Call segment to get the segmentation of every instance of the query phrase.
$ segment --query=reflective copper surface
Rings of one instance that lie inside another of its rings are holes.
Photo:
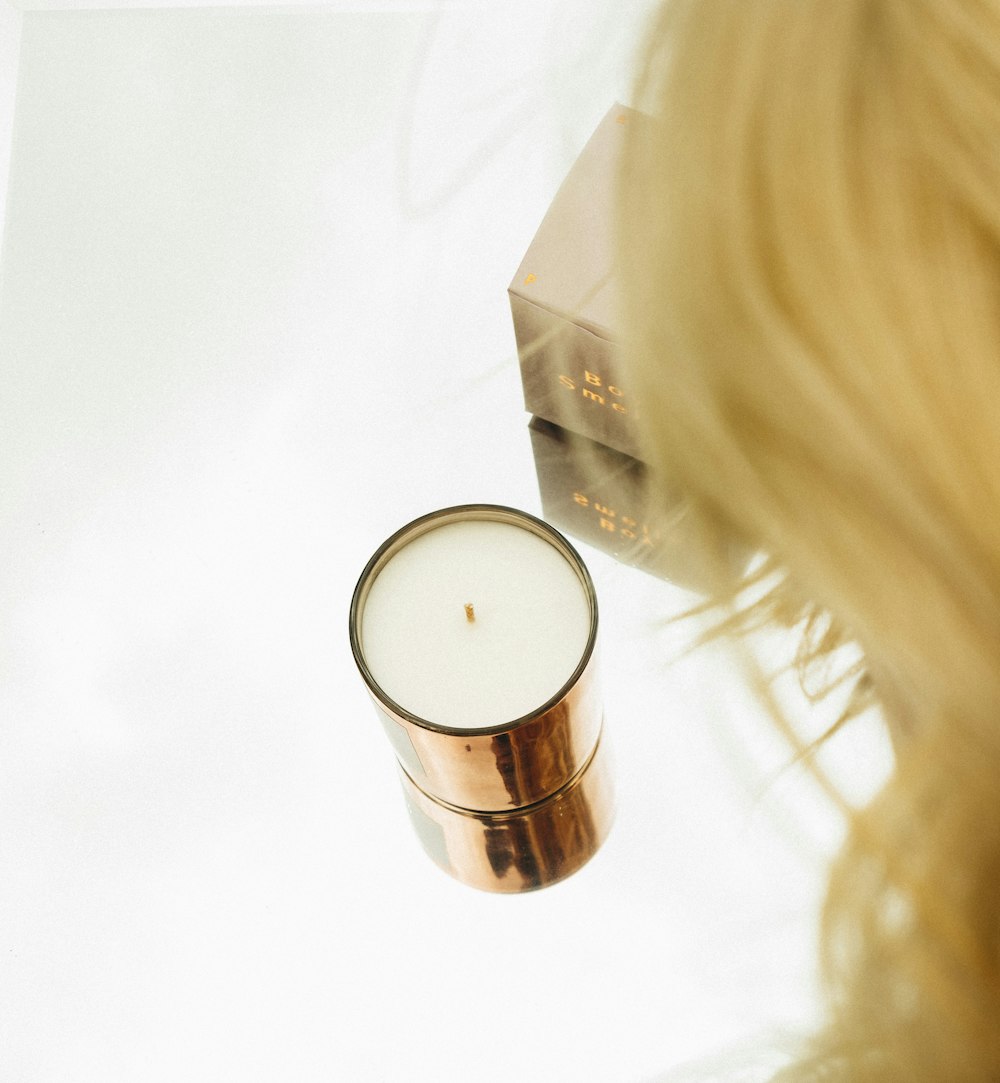
[[[475,812],[446,805],[425,794],[402,770],[400,774],[410,816],[425,851],[443,869],[463,883],[487,891],[509,893],[528,891],[548,886],[573,874],[595,855],[609,833],[613,817],[613,794],[609,756],[601,742],[581,772],[559,791],[539,803],[516,811],[496,813]]]
[[[448,732],[433,728],[398,713],[372,696],[385,730],[404,769],[419,787],[437,798],[459,807],[484,811],[497,811],[531,805],[555,792],[574,776],[591,756],[601,731],[602,709],[596,677],[596,658],[592,655],[576,683],[558,702],[542,713],[520,721],[505,730]]]

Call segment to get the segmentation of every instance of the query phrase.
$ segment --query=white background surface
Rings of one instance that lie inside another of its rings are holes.
[[[617,761],[618,820],[603,851],[572,880],[527,897],[486,896],[451,881],[423,856],[407,821],[389,750],[349,656],[346,621],[350,593],[367,556],[398,526],[435,507],[486,500],[540,512],[505,289],[560,179],[613,99],[629,100],[629,57],[641,9],[605,2],[443,6],[436,11],[231,10],[0,11],[0,175],[14,118],[0,297],[0,1020],[0,1077],[9,1083],[210,1080],[630,1081],[664,1077],[676,1065],[807,1026],[814,1016],[813,925],[823,862],[838,836],[836,822],[814,794],[718,650],[675,661],[687,637],[662,623],[692,597],[580,545],[599,589],[607,732]],[[864,729],[837,744],[841,773],[864,784],[884,767],[885,747]]]

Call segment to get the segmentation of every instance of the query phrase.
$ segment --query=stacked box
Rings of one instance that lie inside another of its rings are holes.
[[[640,460],[636,403],[631,392],[626,360],[616,335],[614,263],[615,179],[626,128],[642,120],[637,113],[617,103],[606,114],[565,178],[531,243],[508,290],[518,350],[525,405],[532,416],[530,432],[544,516],[561,530],[626,562],[696,591],[707,582],[706,565],[681,496],[649,488],[648,470]],[[746,565],[746,554],[734,547],[733,560]]]

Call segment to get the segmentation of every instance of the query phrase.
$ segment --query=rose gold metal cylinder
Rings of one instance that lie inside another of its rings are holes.
[[[613,819],[613,795],[609,757],[602,741],[576,778],[536,805],[502,813],[479,813],[450,806],[431,798],[400,769],[401,779],[411,821],[426,852],[440,867],[463,883],[491,892],[516,893],[549,886],[573,874],[595,855],[607,836]]]
[[[603,712],[596,679],[597,601],[590,575],[570,543],[549,525],[525,513],[494,505],[465,505],[426,515],[398,531],[373,555],[358,582],[350,610],[350,638],[355,660],[398,759],[407,803],[418,834],[428,854],[457,879],[477,887],[502,892],[531,890],[564,879],[596,853],[610,828],[613,805],[609,771],[600,747]],[[361,645],[364,604],[373,581],[395,553],[424,532],[449,523],[472,519],[506,522],[531,531],[558,549],[577,574],[590,605],[590,627],[586,645],[575,671],[556,695],[529,714],[496,726],[458,729],[417,717],[386,696],[369,671]]]

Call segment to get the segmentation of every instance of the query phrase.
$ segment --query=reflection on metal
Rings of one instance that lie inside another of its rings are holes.
[[[601,751],[602,708],[596,677],[597,602],[590,576],[575,550],[555,529],[527,514],[490,505],[468,505],[429,515],[402,529],[382,546],[362,573],[351,605],[350,630],[353,655],[397,756],[410,815],[425,850],[436,863],[465,884],[502,893],[532,890],[563,880],[593,856],[606,838],[613,815],[612,789],[606,753]],[[370,676],[361,648],[360,621],[370,584],[391,556],[425,529],[468,516],[513,522],[543,537],[564,555],[578,575],[590,602],[591,622],[586,648],[573,675],[556,696],[533,713],[502,725],[476,729],[447,728],[410,714],[389,699]]]
[[[528,807],[501,813],[476,813],[442,803],[427,795],[401,770],[401,778],[411,818],[427,854],[445,870],[466,884],[489,891],[515,893],[549,886],[575,873],[597,852],[607,836],[613,817],[613,797],[608,757],[601,743],[577,776],[546,799]]]

